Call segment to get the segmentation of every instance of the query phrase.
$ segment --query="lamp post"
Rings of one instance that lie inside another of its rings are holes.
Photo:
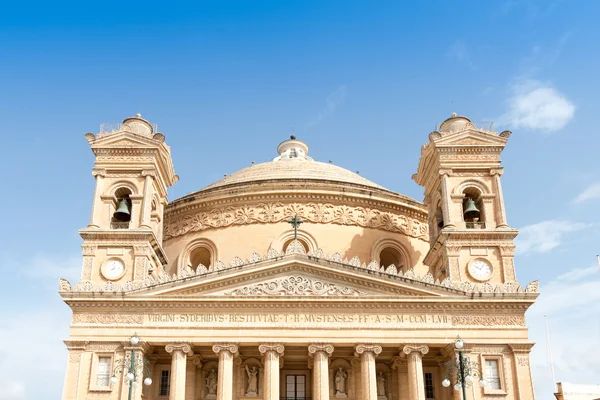
[[[144,385],[148,386],[152,384],[152,379],[147,375],[150,375],[150,371],[148,366],[149,362],[142,357],[141,359],[136,361],[136,354],[135,349],[131,348],[129,364],[125,358],[115,361],[115,367],[113,371],[113,374],[110,379],[111,384],[116,384],[119,380],[116,374],[124,374],[129,387],[128,396],[128,400],[132,400],[133,388],[138,388],[138,370],[140,370],[140,374],[148,376],[143,381]],[[140,338],[135,333],[129,340],[131,345],[135,346],[140,342]]]
[[[479,386],[483,388],[486,384],[481,372],[477,367],[477,363],[472,363],[469,359],[464,357],[462,351],[465,342],[459,337],[454,343],[455,350],[458,350],[458,356],[456,360],[451,360],[445,363],[446,369],[445,375],[441,385],[448,388],[451,384],[451,378],[455,379],[456,383],[454,386],[455,391],[462,390],[463,400],[467,400],[466,393],[466,386],[470,386],[476,377],[479,377]]]

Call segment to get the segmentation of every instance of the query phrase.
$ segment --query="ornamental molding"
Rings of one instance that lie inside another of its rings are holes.
[[[333,353],[334,349],[333,345],[329,343],[322,343],[318,342],[320,343],[313,343],[309,344],[308,349],[309,356],[312,358],[317,352],[324,352],[329,356]]]
[[[484,346],[476,345],[474,346],[469,346],[468,348],[470,352],[479,354],[488,355],[500,354],[509,353],[509,350],[507,346]]]
[[[213,344],[212,349],[214,353],[218,354],[223,351],[227,351],[235,355],[238,353],[239,347],[237,343],[219,342],[221,343],[217,343]]]
[[[509,346],[514,353],[529,353],[533,347],[535,345],[532,343],[517,343],[513,344],[509,344]]]
[[[91,343],[86,346],[86,351],[105,352],[114,352],[118,350],[123,348],[122,344],[118,342],[113,342],[115,343]]]
[[[224,293],[225,295],[234,296],[249,296],[272,295],[284,295],[293,296],[297,295],[304,296],[348,296],[367,295],[367,292],[348,286],[341,286],[337,284],[305,277],[299,275],[295,275],[270,281],[253,284]]]
[[[200,232],[206,230],[231,226],[261,223],[278,223],[297,216],[307,222],[325,224],[350,225],[401,233],[428,242],[429,238],[428,225],[424,212],[421,220],[392,212],[357,206],[339,205],[328,203],[263,203],[250,206],[244,205],[216,208],[209,211],[202,211],[185,215],[169,213],[165,216],[164,235],[165,240],[184,235],[191,232]]]

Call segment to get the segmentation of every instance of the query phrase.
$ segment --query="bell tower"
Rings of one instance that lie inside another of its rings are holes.
[[[453,115],[440,124],[439,131],[430,132],[429,141],[422,148],[418,171],[412,178],[424,188],[425,204],[429,209],[430,249],[424,260],[434,277],[441,281],[448,278],[454,281],[470,281],[474,283],[503,283],[516,281],[514,266],[514,239],[519,231],[508,227],[501,185],[502,169],[500,155],[506,144],[511,132],[505,131],[499,134],[487,128],[477,128],[467,117]]]
[[[179,179],[174,173],[169,146],[165,145],[165,136],[157,132],[154,126],[138,114],[125,120],[113,129],[103,126],[99,134],[86,133],[85,136],[96,158],[92,172],[96,182],[89,225],[79,232],[84,241],[82,246],[83,252],[82,283],[89,282],[100,284],[110,282],[123,282],[143,279],[149,275],[157,274],[168,261],[162,247],[164,209],[167,203],[167,189]]]

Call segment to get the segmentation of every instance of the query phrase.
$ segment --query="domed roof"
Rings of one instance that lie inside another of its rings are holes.
[[[254,182],[274,180],[294,180],[331,181],[364,186],[383,190],[387,189],[348,170],[332,164],[315,161],[308,155],[308,145],[291,135],[291,139],[283,142],[277,148],[279,155],[271,161],[254,165],[235,172],[212,184],[202,189],[200,192],[231,185]]]

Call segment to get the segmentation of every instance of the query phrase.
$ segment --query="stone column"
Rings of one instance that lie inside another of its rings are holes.
[[[397,391],[397,395],[399,399],[407,399],[408,397],[407,368],[407,364],[406,359],[400,356],[398,356],[393,359],[393,363],[392,368],[397,370],[397,380],[398,386]]]
[[[334,348],[332,344],[322,343],[311,343],[308,348],[309,356],[313,358],[313,391],[312,396],[313,400],[329,400],[329,357],[333,352]]]
[[[508,227],[505,208],[504,203],[500,176],[501,176],[504,170],[491,170],[491,174],[493,175],[494,179],[496,194],[496,202],[497,206],[495,209],[497,215],[496,219],[498,228],[503,228]]]
[[[409,400],[425,400],[425,393],[422,360],[423,355],[427,354],[429,350],[428,346],[424,345],[415,344],[413,345],[405,345],[402,349],[403,353],[407,355],[408,361],[408,378]]]
[[[451,200],[448,190],[448,176],[451,170],[440,170],[440,174],[442,175],[441,179],[442,199],[442,211],[444,222],[443,228],[450,227],[454,227],[455,225],[451,223],[451,212],[449,208],[449,204]]]
[[[150,220],[151,206],[152,200],[150,197],[150,190],[152,183],[152,179],[154,175],[154,171],[142,171],[142,176],[144,176],[145,180],[143,196],[142,200],[141,209],[140,227],[150,228]]]
[[[356,346],[356,355],[360,357],[361,367],[361,382],[362,400],[377,400],[377,381],[375,363],[375,358],[382,352],[382,346],[371,344],[360,344]]]
[[[98,221],[97,210],[98,212],[98,205],[100,202],[100,196],[102,195],[103,187],[103,179],[106,172],[105,170],[95,169],[92,172],[92,173],[96,180],[96,186],[95,184],[94,194],[91,213],[90,220],[88,227],[100,228]],[[108,221],[110,221],[110,216],[109,215]],[[109,222],[106,224],[108,225],[111,223]]]
[[[200,356],[188,357],[186,377],[186,389],[185,396],[186,400],[196,400],[196,370],[202,366]]]
[[[170,375],[170,383],[169,400],[185,400],[186,376],[186,368],[187,356],[193,354],[191,344],[187,343],[172,343],[165,346],[166,352],[172,354],[172,359]]]
[[[279,371],[280,367],[280,357],[283,357],[284,352],[284,348],[283,344],[270,343],[259,345],[259,351],[263,356],[264,371],[263,382],[263,392],[262,396],[263,400],[278,400],[280,396],[280,375]]]
[[[233,388],[233,356],[238,353],[238,345],[233,343],[217,343],[212,346],[213,351],[218,355],[219,359],[218,363],[217,400],[232,400]]]

